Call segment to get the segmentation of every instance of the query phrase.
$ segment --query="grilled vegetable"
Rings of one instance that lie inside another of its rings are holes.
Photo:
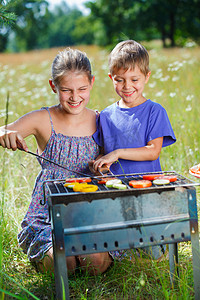
[[[119,179],[112,179],[114,180],[110,180],[106,182],[106,187],[112,188],[114,184],[120,184],[123,182]]]
[[[76,182],[68,182],[64,184],[64,186],[69,188],[73,188]]]
[[[88,185],[86,186],[85,186],[81,188],[81,192],[87,192],[85,193],[90,192],[94,192],[98,190],[98,186],[96,185]]]
[[[123,190],[127,189],[127,186],[125,184],[115,183],[114,185],[113,183],[113,188],[114,188],[118,189]]]
[[[163,174],[145,174],[147,175],[143,175],[143,180],[148,180],[152,181],[157,178],[159,178],[165,175]]]
[[[77,182],[82,183],[86,182],[90,182],[93,180],[89,177],[83,177],[81,178],[66,178],[66,181],[67,183],[72,182]]]
[[[101,178],[98,182],[98,184],[106,184],[107,181],[117,179],[113,177],[114,178],[104,177],[106,178]]]
[[[161,179],[155,179],[153,182],[153,184],[158,185],[163,185],[168,184],[171,182],[167,179],[159,178]]]
[[[151,186],[152,184],[152,182],[148,180],[131,180],[129,183],[129,185],[135,188],[146,188]]]
[[[165,176],[157,178],[158,179],[165,179],[171,181],[169,182],[173,182],[177,181],[177,176],[175,175],[165,175]]]
[[[98,190],[98,186],[96,185],[89,184],[85,183],[80,183],[76,182],[73,187],[73,191],[76,192],[93,192]]]

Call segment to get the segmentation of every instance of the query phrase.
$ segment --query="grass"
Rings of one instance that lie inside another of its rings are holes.
[[[200,133],[198,123],[200,112],[199,100],[200,88],[199,76],[200,62],[200,47],[188,48],[162,49],[158,47],[153,48],[148,44],[150,56],[150,65],[152,74],[148,84],[145,89],[146,97],[158,102],[166,108],[178,141],[173,145],[162,150],[161,157],[161,162],[163,170],[174,170],[198,182],[188,174],[189,167],[200,162],[199,152],[200,146]],[[19,151],[14,152],[0,148],[0,174],[1,178],[0,191],[0,299],[54,299],[55,293],[54,277],[38,274],[19,248],[17,242],[17,234],[20,229],[20,224],[29,205],[35,178],[39,170],[39,166],[35,158]],[[84,274],[78,271],[70,280],[70,294],[72,299],[97,299],[101,300],[122,299],[194,299],[194,293],[191,254],[191,247],[189,242],[179,245],[180,269],[180,275],[175,286],[170,287],[168,260],[161,262],[142,260],[130,261],[126,259],[121,262],[117,262],[104,275],[92,277],[88,274]],[[25,113],[41,107],[55,104],[57,100],[47,84],[50,74],[51,63],[59,49],[51,49],[18,54],[0,54],[0,81],[1,85],[0,94],[0,125],[5,124],[6,112],[6,98],[9,91],[9,123]],[[84,50],[91,60],[96,81],[91,95],[90,108],[101,110],[110,104],[117,100],[110,80],[107,75],[108,71],[107,62],[108,54],[106,50],[93,46],[82,46],[78,48]],[[31,151],[35,152],[37,146],[31,137],[26,140]],[[197,188],[197,200],[199,204],[199,188]]]

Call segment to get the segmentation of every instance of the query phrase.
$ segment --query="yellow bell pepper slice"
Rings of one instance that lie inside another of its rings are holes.
[[[76,192],[93,192],[97,190],[98,190],[98,186],[97,185],[93,185],[85,183],[75,183],[73,187],[73,191]]]
[[[81,188],[81,192],[94,192],[98,190],[98,186],[96,185],[89,185]]]

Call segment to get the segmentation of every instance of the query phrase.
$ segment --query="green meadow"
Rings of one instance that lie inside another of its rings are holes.
[[[163,170],[169,171],[173,170],[197,182],[200,180],[191,176],[188,171],[191,166],[200,163],[200,134],[199,125],[200,107],[199,103],[200,87],[200,47],[194,47],[166,49],[162,49],[158,43],[143,43],[149,51],[150,59],[151,77],[145,89],[145,97],[161,104],[166,109],[177,139],[177,143],[162,149],[161,162]],[[18,150],[14,152],[0,147],[0,281],[0,299],[55,299],[55,289],[54,278],[46,274],[38,274],[17,245],[17,234],[20,230],[20,224],[25,214],[31,199],[31,195],[36,176],[40,169],[39,165],[34,157]],[[180,275],[174,286],[170,285],[168,260],[156,261],[135,259],[134,261],[124,260],[116,263],[103,275],[92,277],[88,274],[78,272],[70,278],[70,291],[71,299],[98,299],[103,300],[118,299],[194,299],[192,264],[192,258],[190,242],[179,244],[179,267]],[[56,104],[58,100],[49,87],[48,81],[51,75],[51,64],[55,56],[60,49],[53,49],[14,54],[0,54],[0,125],[11,122],[29,111]],[[91,61],[95,82],[91,95],[89,107],[100,111],[118,99],[114,92],[112,83],[108,76],[108,50],[92,46],[76,47],[86,52]],[[36,152],[36,145],[33,138],[29,137],[27,141],[30,151]],[[197,187],[197,203],[200,199],[199,187]]]

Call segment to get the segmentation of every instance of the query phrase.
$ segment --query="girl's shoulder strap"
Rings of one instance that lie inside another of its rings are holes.
[[[43,110],[47,110],[47,111],[49,115],[51,126],[53,132],[54,130],[52,118],[50,112],[49,107],[44,107],[40,108]]]
[[[95,110],[96,115],[96,119],[97,121],[100,113],[98,110],[97,110]]]

